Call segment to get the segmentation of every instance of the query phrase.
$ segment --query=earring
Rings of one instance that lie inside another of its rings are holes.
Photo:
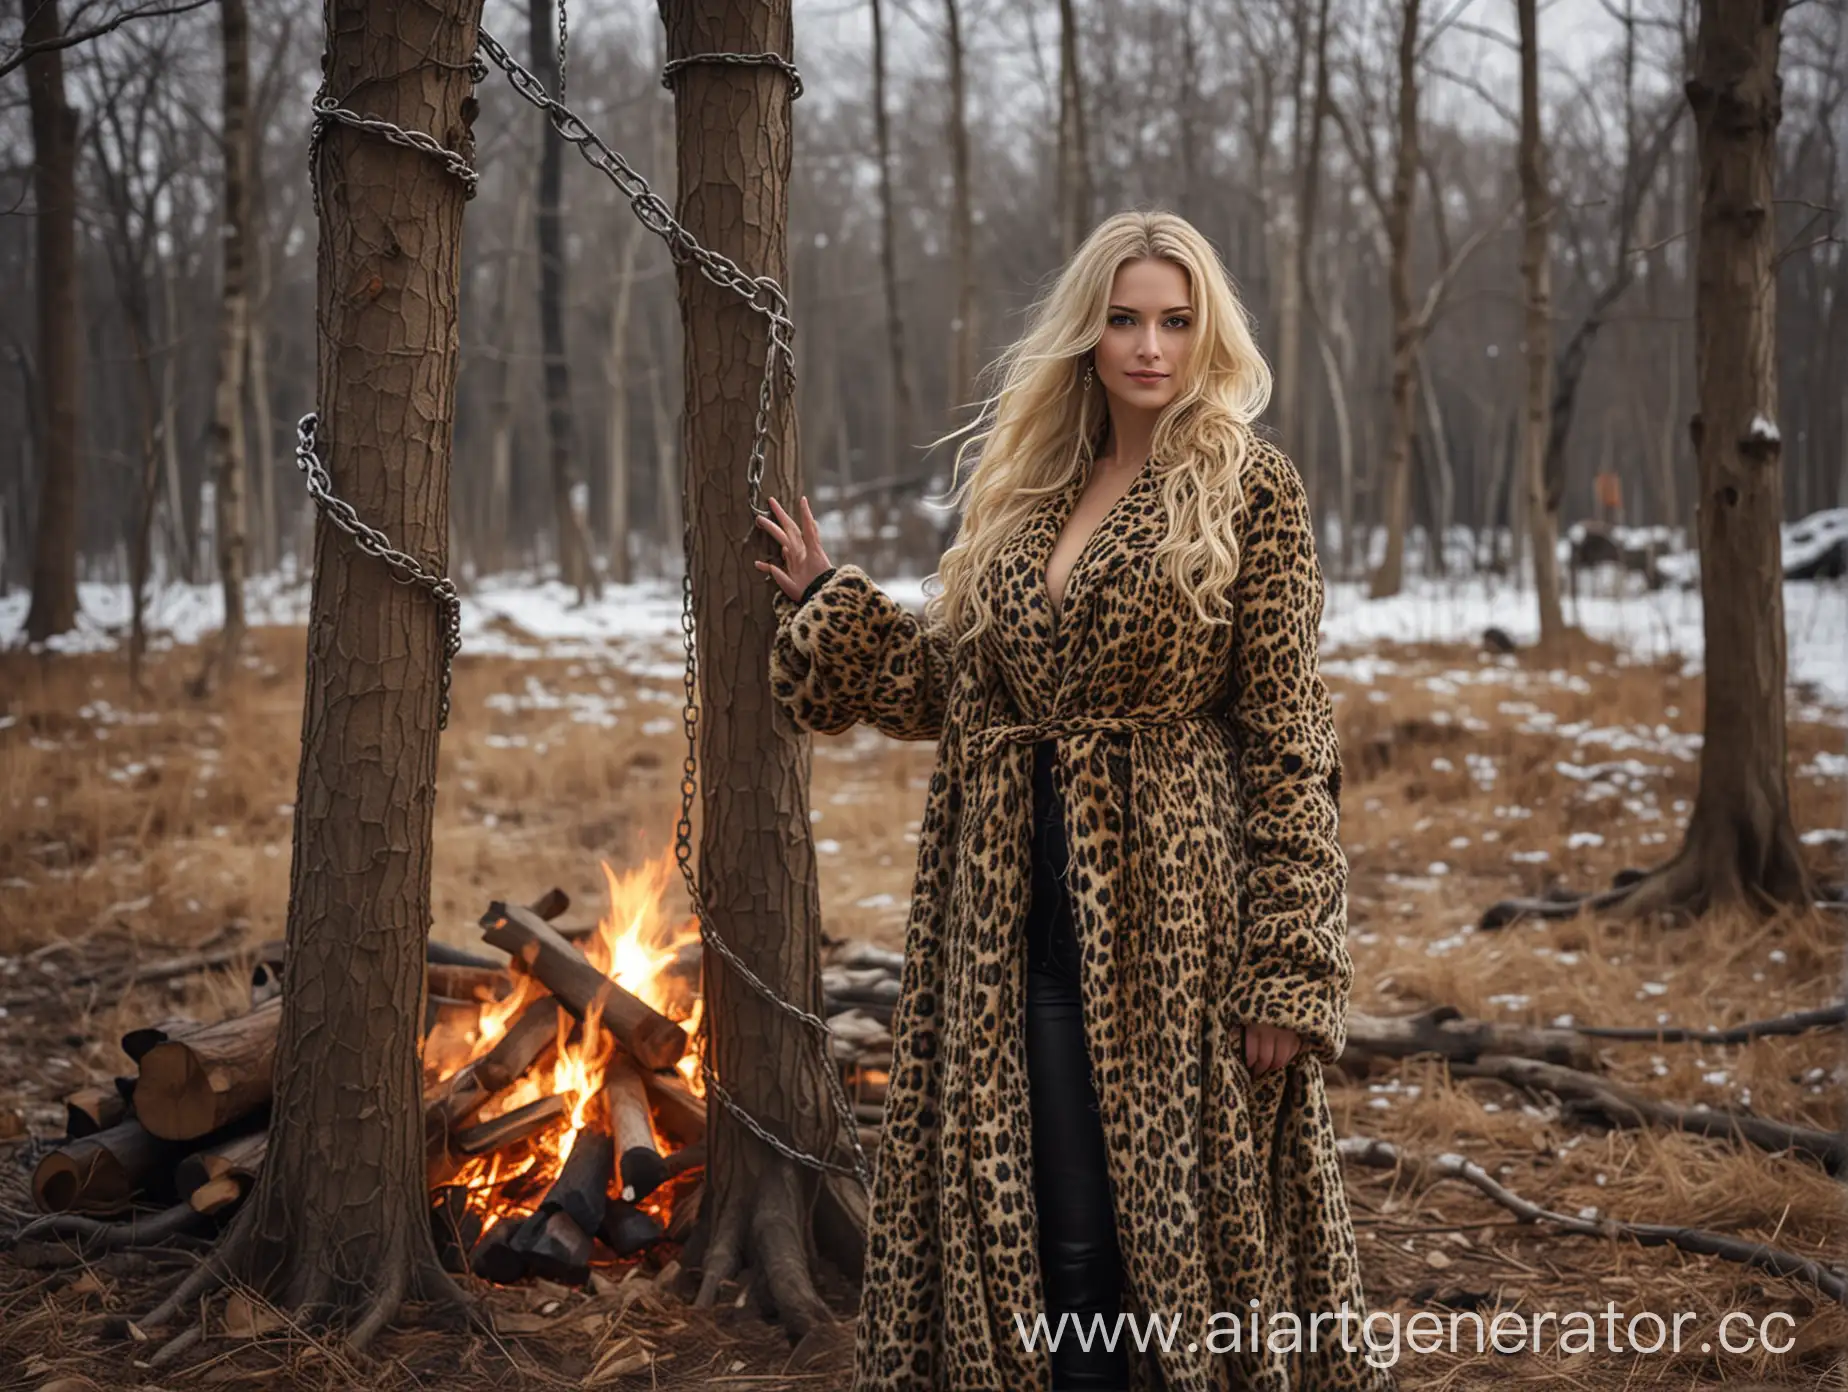
[[[1087,360],[1081,387],[1084,392],[1088,392],[1094,380],[1094,366],[1092,360]]]

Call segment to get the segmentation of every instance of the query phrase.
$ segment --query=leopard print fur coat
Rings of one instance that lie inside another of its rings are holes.
[[[1358,1336],[1364,1296],[1322,1070],[1342,1052],[1352,969],[1344,944],[1346,863],[1337,840],[1339,749],[1316,651],[1323,590],[1302,482],[1288,458],[1259,441],[1248,458],[1235,625],[1203,625],[1150,562],[1166,523],[1153,464],[1108,511],[1075,563],[1056,625],[1044,592],[1045,563],[1081,492],[1082,478],[1043,501],[988,575],[996,626],[964,656],[847,563],[799,602],[775,591],[778,625],[769,672],[776,701],[801,729],[836,734],[864,721],[893,738],[939,742],[921,828],[871,1217],[853,1384],[857,1392],[1018,1392],[1050,1386],[1049,1354],[1025,1347],[1014,1320],[1041,1310],[1024,1041],[1024,925],[1029,907],[1033,742],[1056,737],[1089,1050],[1102,1109],[1125,1273],[1124,1310],[1180,1322],[1173,1346],[1133,1364],[1137,1390],[1390,1389]],[[1254,1079],[1243,1060],[1241,1024],[1258,1020],[1297,1031],[1304,1047],[1288,1067]],[[1355,1317],[1345,1341],[1333,1319],[1345,1306]],[[1314,1312],[1328,1312],[1310,1353],[1308,1332]]]

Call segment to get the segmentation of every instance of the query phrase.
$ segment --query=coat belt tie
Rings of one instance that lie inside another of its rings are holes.
[[[986,760],[1004,743],[1034,744],[1041,740],[1102,731],[1129,732],[1145,731],[1185,723],[1218,722],[1226,718],[1212,711],[1176,714],[1114,715],[1077,715],[1055,716],[1020,724],[988,726],[973,733],[971,743],[976,757]]]

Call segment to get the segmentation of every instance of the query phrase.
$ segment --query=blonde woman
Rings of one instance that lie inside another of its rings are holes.
[[[1363,1295],[1322,1070],[1341,1053],[1352,970],[1344,944],[1346,864],[1337,840],[1339,750],[1316,650],[1323,591],[1303,489],[1292,463],[1253,432],[1272,382],[1226,272],[1206,239],[1178,215],[1135,211],[1101,223],[1031,311],[1025,334],[988,371],[994,393],[957,455],[962,523],[921,619],[902,609],[853,564],[830,565],[805,498],[797,520],[771,499],[782,564],[756,563],[777,588],[772,690],[800,728],[835,734],[863,721],[897,739],[937,740],[910,911],[857,1340],[855,1389],[1003,1392],[1034,1388],[1343,1389],[1390,1387],[1362,1338]],[[1140,1353],[1121,1314],[1158,1325]]]

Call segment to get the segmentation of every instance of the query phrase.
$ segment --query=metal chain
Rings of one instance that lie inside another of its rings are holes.
[[[335,121],[378,136],[391,143],[421,152],[439,160],[449,172],[463,183],[466,198],[473,199],[478,189],[479,174],[462,155],[449,149],[427,133],[405,129],[385,120],[363,116],[341,105],[338,99],[330,96],[324,83],[313,98],[314,119],[311,126],[308,152],[312,203],[318,219],[321,207],[317,161],[328,122]],[[485,69],[476,58],[469,67],[472,80],[478,85],[486,76]]]
[[[555,98],[484,29],[477,35],[483,53],[504,72],[517,93],[547,113],[555,132],[616,185],[643,224],[664,239],[676,265],[692,261],[709,281],[736,294],[768,322],[768,344],[746,474],[750,509],[756,516],[772,515],[759,504],[770,427],[772,386],[780,380],[785,400],[794,400],[793,328],[784,292],[771,277],[751,277],[728,258],[699,245],[644,179],[560,100]],[[719,937],[692,868],[691,817],[697,786],[698,667],[692,589],[694,550],[691,510],[683,497],[682,631],[686,655],[684,723],[688,743],[681,783],[682,803],[674,851],[696,913],[703,944],[718,954],[755,992],[815,1034],[831,1101],[853,1159],[851,1166],[812,1155],[775,1136],[739,1105],[714,1074],[710,1042],[711,1012],[703,1012],[698,1030],[704,1086],[731,1115],[782,1156],[807,1167],[853,1177],[870,1190],[874,1174],[858,1138],[857,1123],[831,1050],[826,1020],[784,998],[766,983]],[[801,85],[793,65],[775,55],[698,55],[699,59],[745,63],[774,59]],[[664,69],[664,84],[674,71],[694,59],[678,59]]]
[[[774,52],[744,54],[725,52],[713,52],[681,56],[666,63],[662,71],[662,85],[671,89],[673,76],[690,65],[705,63],[739,66],[756,65],[772,66],[781,70],[790,78],[792,85],[791,101],[800,99],[804,89],[800,73],[793,62]]]
[[[413,557],[395,548],[385,534],[362,521],[352,506],[333,494],[331,477],[316,452],[317,414],[310,412],[297,423],[296,467],[306,476],[307,491],[324,516],[336,527],[353,538],[361,550],[385,563],[398,582],[427,590],[441,610],[443,643],[440,687],[439,730],[447,727],[450,711],[450,693],[453,662],[461,647],[461,600],[456,585],[448,578],[432,574]]]
[[[557,62],[558,81],[557,86],[557,96],[560,103],[564,101],[566,93],[566,76],[568,39],[567,6],[566,0],[557,0],[558,41]]]

